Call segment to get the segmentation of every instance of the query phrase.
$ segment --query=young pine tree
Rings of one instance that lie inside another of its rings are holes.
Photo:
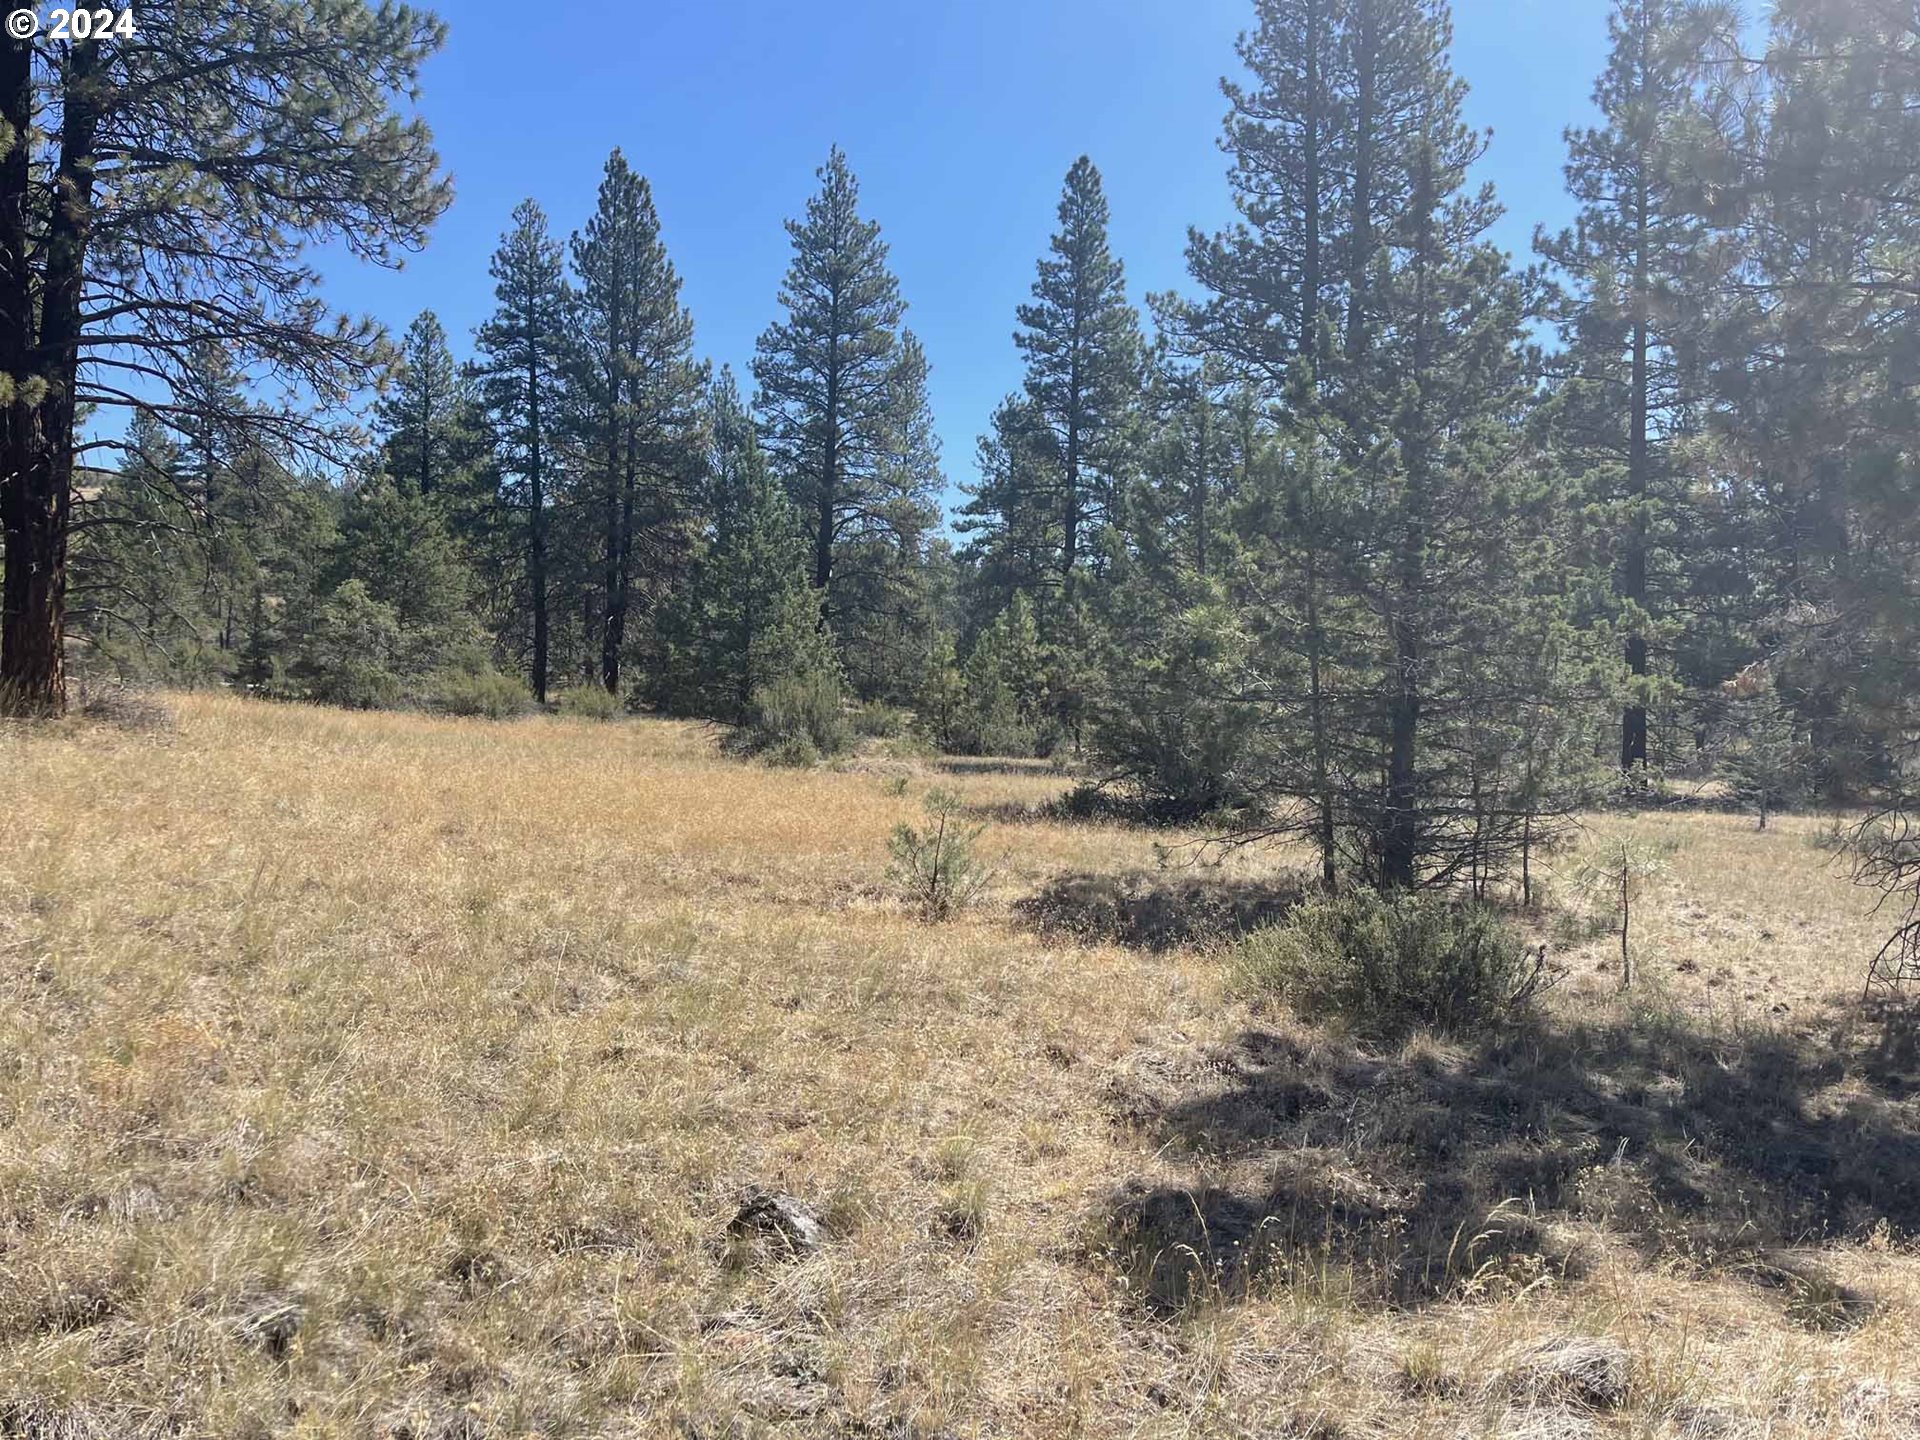
[[[444,663],[454,651],[473,645],[479,632],[470,610],[475,583],[439,505],[408,481],[378,473],[356,486],[345,502],[333,570],[336,587],[357,581],[364,599],[390,613],[398,634],[392,654],[395,672],[405,679],[419,677]]]
[[[728,374],[716,385],[712,490],[713,531],[692,587],[694,639],[691,647],[706,712],[737,723],[749,715],[755,693],[778,682],[832,674],[834,667],[830,637],[820,628],[818,600],[809,582],[807,545],[800,518],[771,472]]]

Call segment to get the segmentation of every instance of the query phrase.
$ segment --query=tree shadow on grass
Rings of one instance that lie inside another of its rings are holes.
[[[1059,773],[1050,761],[1015,757],[958,757],[946,756],[932,762],[933,768],[943,773],[956,776],[997,775],[1019,775],[1045,778],[1057,777]]]
[[[1542,1277],[1580,1275],[1596,1243],[1621,1242],[1660,1262],[1740,1276],[1781,1292],[1793,1318],[1821,1327],[1854,1324],[1871,1306],[1868,1297],[1834,1283],[1803,1249],[1827,1240],[1920,1235],[1920,1106],[1906,1077],[1888,1074],[1868,1024],[1840,1039],[1760,1029],[1701,1029],[1672,1018],[1615,1024],[1529,1025],[1463,1048],[1417,1044],[1396,1055],[1373,1055],[1326,1036],[1253,1030],[1230,1044],[1141,1057],[1109,1086],[1109,1107],[1207,1178],[1196,1185],[1132,1185],[1113,1196],[1096,1225],[1097,1245],[1160,1311],[1270,1283],[1335,1285],[1354,1298],[1404,1306],[1522,1287]]]
[[[1124,874],[1080,873],[1058,877],[1037,893],[1014,903],[1015,914],[1031,929],[1045,938],[1116,944],[1153,951],[1229,940],[1284,918],[1311,890],[1304,875],[1257,880],[1189,873],[1138,871]]]

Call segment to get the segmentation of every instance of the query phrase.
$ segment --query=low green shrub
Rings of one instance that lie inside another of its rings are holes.
[[[1435,895],[1381,893],[1360,889],[1304,902],[1284,922],[1252,933],[1239,946],[1234,963],[1235,987],[1245,993],[1279,995],[1306,1019],[1337,1019],[1357,1033],[1382,1041],[1397,1041],[1418,1028],[1445,1035],[1471,1034],[1519,1011],[1554,977],[1546,969],[1544,948],[1532,951],[1513,927],[1493,910]]]
[[[911,715],[898,707],[876,700],[861,705],[852,710],[851,721],[854,733],[862,737],[892,739],[908,735],[912,722]]]
[[[531,703],[529,692],[521,681],[491,668],[481,669],[456,668],[437,672],[427,689],[429,708],[451,715],[502,720],[516,718],[526,713]]]
[[[804,735],[787,735],[772,740],[755,751],[757,757],[766,764],[786,768],[805,769],[817,765],[822,759],[821,752],[811,739]]]
[[[825,756],[841,755],[851,748],[854,730],[844,710],[837,676],[824,672],[786,677],[754,690],[748,720],[739,737],[744,748],[773,762],[787,764],[810,764]]]
[[[588,683],[571,686],[559,692],[555,702],[559,714],[574,718],[606,722],[611,722],[619,716],[621,708],[618,697],[601,685]]]

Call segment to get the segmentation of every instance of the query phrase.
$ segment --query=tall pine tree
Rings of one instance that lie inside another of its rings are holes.
[[[842,644],[856,643],[862,631],[882,627],[903,607],[903,580],[935,518],[940,475],[926,396],[926,360],[916,339],[903,326],[905,309],[878,225],[858,213],[858,183],[837,146],[817,174],[821,184],[801,219],[786,223],[794,254],[778,297],[785,316],[760,335],[752,368],[763,444],[810,532],[812,582]]]
[[[1143,360],[1137,313],[1126,299],[1123,266],[1111,253],[1107,235],[1109,210],[1097,168],[1083,155],[1069,169],[1058,210],[1059,228],[1039,266],[1031,303],[1019,306],[1016,342],[1026,361],[1025,389],[1034,412],[1052,431],[1057,472],[1041,494],[1050,497],[1059,514],[1056,569],[1061,588],[1067,589],[1094,549],[1087,541],[1108,520],[1127,461],[1127,449],[1141,397]]]
[[[1612,53],[1593,94],[1602,124],[1568,131],[1567,185],[1580,207],[1573,228],[1537,240],[1537,247],[1566,277],[1572,292],[1557,313],[1563,344],[1558,438],[1563,451],[1582,471],[1587,498],[1608,511],[1612,586],[1632,685],[1621,719],[1619,758],[1626,773],[1649,764],[1648,709],[1654,638],[1679,600],[1676,550],[1686,529],[1687,480],[1676,449],[1697,426],[1702,397],[1699,358],[1713,257],[1698,164],[1712,119],[1702,95],[1707,51],[1721,16],[1699,0],[1617,0],[1610,24]]]
[[[489,268],[495,282],[496,312],[476,331],[481,397],[492,426],[505,503],[525,516],[524,568],[530,632],[529,678],[534,697],[543,704],[548,695],[550,635],[548,541],[551,497],[550,472],[556,451],[555,428],[562,415],[572,299],[565,279],[561,248],[549,234],[545,215],[532,200],[521,202]]]
[[[598,620],[600,682],[618,694],[636,607],[648,613],[686,566],[692,538],[692,503],[699,479],[706,369],[693,355],[693,318],[680,302],[680,279],[666,252],[650,187],[616,148],[606,163],[596,211],[572,245],[579,285],[578,322],[580,343],[574,373],[576,430],[602,510],[602,565]]]

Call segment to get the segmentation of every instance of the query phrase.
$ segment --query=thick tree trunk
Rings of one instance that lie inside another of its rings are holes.
[[[30,715],[59,714],[65,707],[64,619],[74,443],[75,391],[85,267],[94,181],[92,155],[98,112],[94,77],[99,57],[97,41],[76,42],[66,57],[61,132],[45,252],[38,345],[26,344],[30,329],[16,326],[28,297],[8,294],[9,345],[28,362],[16,369],[15,400],[8,413],[4,477],[0,477],[0,532],[6,547],[6,571],[0,590],[0,712]],[[20,42],[8,42],[7,63],[0,71],[0,91],[10,119],[22,107],[31,115],[31,69],[22,70]],[[30,276],[25,213],[8,218],[0,232],[10,282]],[[41,380],[42,392],[22,401],[20,381]],[[13,183],[15,154],[0,169],[0,185]]]
[[[12,476],[4,495],[2,530],[5,544],[4,617],[0,622],[0,714],[31,716],[58,715],[65,707],[64,627],[67,529],[69,516],[69,472],[36,423],[25,427],[29,453],[21,470]]]
[[[30,474],[43,455],[38,408],[16,382],[0,415],[0,521],[3,525],[5,568],[0,617],[0,713],[48,707],[59,696],[59,677],[47,671],[57,664],[58,645],[48,657],[44,598],[34,604],[29,594],[29,578],[46,572],[35,551],[44,548],[44,526],[32,523],[36,510],[44,511],[45,477]],[[29,146],[16,140],[0,158],[0,375],[25,378],[32,371],[35,322],[28,228]],[[28,134],[33,118],[30,42],[3,39],[0,47],[0,130],[19,138]]]

